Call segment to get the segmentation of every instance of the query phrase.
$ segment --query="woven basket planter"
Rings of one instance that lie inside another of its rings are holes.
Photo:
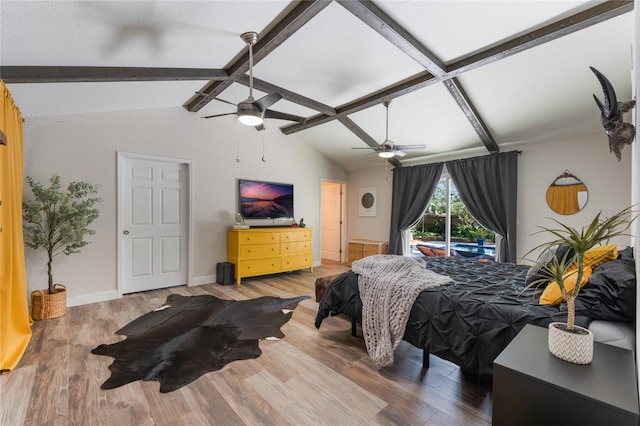
[[[549,349],[552,354],[561,359],[576,364],[590,364],[593,358],[593,335],[591,331],[585,328],[576,325],[573,332],[566,331],[567,323],[554,322],[549,324],[548,341]]]
[[[36,290],[31,293],[32,311],[32,318],[35,320],[43,320],[55,318],[62,316],[66,313],[66,289],[64,285],[60,284],[54,284],[54,293],[50,295],[48,289],[42,290]]]

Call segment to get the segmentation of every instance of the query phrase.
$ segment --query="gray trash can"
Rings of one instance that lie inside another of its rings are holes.
[[[216,280],[218,284],[226,285],[230,285],[234,283],[235,269],[235,264],[228,262],[221,262],[217,263],[216,274]]]

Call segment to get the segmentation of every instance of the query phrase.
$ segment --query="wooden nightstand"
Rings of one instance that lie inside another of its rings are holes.
[[[548,329],[527,325],[494,361],[493,382],[493,408],[492,425],[497,426],[533,426],[574,425],[637,426],[639,416],[638,395],[633,351],[595,342],[593,362],[587,365],[577,365],[556,358],[548,350]]]

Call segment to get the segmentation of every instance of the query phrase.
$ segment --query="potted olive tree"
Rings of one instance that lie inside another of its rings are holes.
[[[585,253],[599,245],[605,244],[613,237],[624,235],[636,217],[632,213],[633,208],[629,207],[609,217],[601,218],[601,211],[594,217],[590,224],[579,231],[556,220],[551,219],[558,224],[559,228],[550,228],[539,226],[541,232],[550,233],[554,239],[546,243],[541,244],[532,249],[528,254],[539,249],[544,249],[543,253],[563,246],[568,249],[560,256],[556,255],[545,265],[541,265],[537,275],[538,279],[532,281],[527,287],[538,286],[546,283],[550,286],[559,286],[562,300],[567,304],[567,323],[554,322],[549,325],[549,348],[552,354],[564,360],[579,364],[590,364],[593,354],[593,336],[588,329],[575,325],[575,301],[580,291],[585,271],[591,265],[585,265]]]
[[[84,237],[96,233],[88,227],[99,216],[99,210],[94,206],[102,200],[94,195],[98,193],[99,186],[84,182],[71,182],[64,191],[61,185],[59,175],[53,175],[50,179],[50,184],[47,188],[30,177],[26,178],[33,194],[33,199],[23,201],[23,221],[25,245],[33,249],[44,248],[47,253],[48,289],[32,291],[32,317],[37,320],[59,317],[66,313],[66,287],[61,284],[54,284],[52,268],[54,258],[61,254],[69,255],[75,253],[79,253],[81,248],[90,243]]]

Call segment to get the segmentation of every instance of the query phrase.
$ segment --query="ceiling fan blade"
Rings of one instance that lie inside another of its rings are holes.
[[[278,93],[273,93],[265,96],[255,101],[253,104],[262,112],[281,99],[282,99],[282,95]]]
[[[371,147],[353,147],[350,149],[370,149],[377,150],[377,148]]]
[[[403,157],[407,155],[407,153],[403,151],[399,150],[396,150],[395,152],[395,156],[399,157]]]
[[[267,109],[264,112],[264,117],[266,118],[279,119],[298,122],[302,122],[306,121],[306,118],[299,116],[291,114]]]
[[[421,149],[426,149],[426,145],[395,145],[396,150],[402,150]]]
[[[213,99],[217,101],[222,102],[227,104],[232,105],[237,107],[237,105],[233,103],[220,98],[214,97]]]
[[[202,118],[208,119],[209,118],[213,118],[225,116],[230,115],[237,115],[237,112],[232,112],[234,113],[229,113],[219,114],[207,116],[201,117]]]

